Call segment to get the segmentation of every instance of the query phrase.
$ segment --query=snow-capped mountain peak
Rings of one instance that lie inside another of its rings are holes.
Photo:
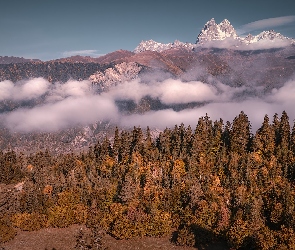
[[[274,31],[275,30],[270,30],[268,31],[264,31],[259,34],[255,36],[254,36],[250,34],[246,36],[243,40],[244,43],[249,44],[267,40],[272,41],[277,40],[288,41],[292,42],[292,39],[288,38],[279,33]]]
[[[261,32],[258,36],[257,34],[257,39],[260,40],[268,39],[270,40],[279,39],[284,40],[289,38],[283,36],[282,34],[278,33],[273,30],[268,30],[270,31],[265,31]]]
[[[147,50],[151,51],[155,51],[160,52],[164,50],[166,50],[172,48],[172,43],[165,44],[159,43],[153,40],[149,40],[147,41],[141,41],[141,42],[134,50],[135,53],[139,53]]]
[[[223,24],[230,25],[230,23],[228,19],[224,19],[220,24]]]
[[[243,40],[245,43],[249,44],[250,43],[257,42],[256,39],[256,37],[249,33]]]
[[[232,44],[232,48],[237,48],[242,46],[251,44],[256,43],[268,41],[272,42],[278,46],[279,42],[283,46],[290,44],[295,44],[295,40],[284,36],[272,30],[264,31],[259,34],[255,36],[250,34],[244,38],[237,35],[236,31],[229,21],[230,20],[225,19],[221,22],[218,25],[213,17],[212,19],[207,22],[206,23],[197,38],[196,44],[186,43],[181,42],[177,40],[175,42],[166,44],[157,42],[153,40],[143,41],[134,49],[134,53],[138,53],[146,51],[152,51],[161,52],[170,49],[179,48],[183,48],[187,50],[192,50],[196,47],[203,46],[217,46],[222,47],[219,42],[227,39],[230,41],[224,41],[224,44]],[[228,46],[225,47],[229,48]]]
[[[135,53],[138,53],[146,51],[151,51],[162,52],[162,51],[174,48],[183,48],[188,50],[192,50],[194,45],[190,43],[184,43],[177,40],[176,40],[172,43],[167,43],[167,44],[155,42],[154,40],[149,40],[147,41],[142,41],[134,50]]]
[[[197,37],[197,43],[201,44],[207,42],[205,41],[219,40],[223,40],[230,37],[233,38],[237,38],[237,36],[236,32],[234,28],[227,19],[225,19],[219,24],[216,23],[214,18],[213,18],[205,24],[204,27]]]
[[[212,26],[216,26],[217,25],[214,18],[210,18],[212,19],[210,20],[204,25],[204,29],[208,29]]]

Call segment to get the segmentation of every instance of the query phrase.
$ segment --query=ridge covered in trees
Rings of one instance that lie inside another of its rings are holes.
[[[54,156],[47,151],[29,155],[17,154],[13,151],[0,152],[0,182],[15,188],[9,189],[0,200],[0,241],[4,242],[14,237],[16,228],[31,231],[46,227],[66,227],[72,224],[86,224],[94,233],[102,229],[118,239],[147,236],[158,237],[171,234],[171,240],[180,245],[201,246],[209,242],[224,241],[233,249],[295,249],[295,194],[294,190],[295,170],[295,125],[291,130],[287,113],[283,112],[280,118],[276,113],[271,123],[267,114],[262,124],[255,134],[251,134],[251,124],[246,114],[242,112],[231,122],[213,121],[207,116],[199,118],[196,128],[186,127],[182,124],[171,129],[167,128],[153,140],[149,127],[145,132],[139,126],[130,131],[116,129],[114,137],[98,142],[85,153]]]
[[[91,62],[89,63],[75,62],[77,63],[69,62],[59,62],[50,61],[46,62],[34,62],[18,63],[4,64],[0,64],[0,81],[9,80],[13,82],[34,78],[42,77],[50,82],[65,82],[71,79],[77,80],[81,80],[88,79],[90,75],[91,75],[98,71],[102,71],[109,67],[113,67],[113,64],[107,64],[103,65],[98,63]]]

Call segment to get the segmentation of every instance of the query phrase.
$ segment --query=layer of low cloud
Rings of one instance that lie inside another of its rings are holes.
[[[279,39],[267,40],[260,40],[254,43],[248,44],[243,43],[236,39],[232,38],[225,38],[227,39],[206,42],[202,47],[212,48],[229,49],[244,51],[259,50],[265,50],[270,49],[283,48],[290,45],[291,41],[286,39],[286,40]]]
[[[199,118],[208,114],[213,121],[221,118],[225,121],[232,121],[242,110],[247,114],[252,125],[252,131],[256,131],[261,125],[264,117],[267,113],[271,117],[276,113],[280,113],[284,110],[288,110],[288,115],[295,118],[295,112],[289,112],[293,110],[291,108],[277,103],[271,103],[264,100],[252,99],[238,102],[214,102],[204,105],[204,106],[191,109],[186,109],[178,112],[170,109],[149,112],[145,114],[134,114],[129,116],[121,117],[121,124],[127,127],[135,126],[139,126],[143,127],[147,126],[164,129],[166,127],[172,127],[176,124],[184,123],[186,125],[196,126],[197,122]]]
[[[196,126],[198,118],[207,114],[214,120],[221,119],[232,121],[242,110],[249,116],[254,132],[261,124],[266,113],[271,117],[275,113],[280,113],[285,109],[292,121],[295,117],[295,98],[295,81],[291,80],[285,83],[283,87],[273,90],[267,95],[260,98],[248,95],[237,98],[248,91],[250,87],[230,87],[220,82],[208,83],[197,81],[184,82],[180,80],[170,79],[160,82],[143,83],[138,79],[112,87],[109,91],[98,94],[92,89],[90,81],[69,81],[64,84],[52,84],[41,78],[38,78],[15,84],[9,81],[0,82],[0,101],[9,100],[15,102],[23,100],[38,100],[32,106],[25,108],[24,107],[0,114],[0,118],[5,126],[14,131],[28,132],[39,131],[49,132],[76,126],[89,124],[99,121],[111,121],[119,125],[128,127],[139,126],[144,127],[148,126],[161,129],[183,123],[187,125]],[[167,109],[147,112],[143,114],[134,114],[128,115],[120,113],[115,103],[119,100],[132,100],[138,103],[145,96],[160,100],[162,104],[171,105],[193,103],[203,103],[197,107],[178,111]]]
[[[46,101],[58,101],[70,96],[75,97],[89,95],[92,93],[91,88],[91,83],[88,81],[69,81],[64,84],[57,83],[53,84],[42,78],[36,78],[26,81],[22,81],[15,83],[7,80],[0,83],[0,101],[8,100],[13,101],[27,101],[37,99],[43,96],[46,96]]]
[[[46,101],[49,102],[54,102],[62,100],[65,98],[70,97],[79,97],[88,96],[92,95],[93,92],[91,88],[91,84],[90,82],[86,80],[82,81],[75,81],[71,80],[63,84],[56,83],[50,86],[47,90],[48,95],[46,97]]]
[[[5,81],[1,82],[0,87],[0,101],[7,100],[16,100],[14,101],[23,100],[29,100],[37,98],[45,94],[47,91],[50,84],[49,82],[42,78],[35,78],[25,82],[20,82],[16,84],[10,81]]]
[[[137,104],[144,96],[149,96],[155,99],[159,99],[162,103],[167,105],[176,104],[182,104],[194,102],[208,102],[213,101],[217,99],[221,99],[228,98],[227,96],[238,90],[242,91],[242,88],[232,90],[231,88],[225,85],[218,83],[214,86],[210,84],[203,83],[199,81],[183,82],[179,80],[171,79],[164,80],[163,82],[158,82],[146,84],[141,83],[139,79],[133,81],[125,83],[119,87],[118,86],[111,88],[109,92],[103,94],[112,97],[117,100],[125,100],[127,99],[135,101]]]
[[[35,107],[31,109],[19,109],[8,114],[4,117],[6,125],[11,129],[15,131],[22,131],[26,132],[37,131],[55,131],[66,128],[93,123],[99,120],[116,120],[117,112],[118,114],[117,108],[111,100],[100,97],[93,96],[91,97],[78,97],[80,98],[69,97],[61,101],[54,103]]]
[[[290,24],[295,23],[295,16],[293,15],[291,16],[285,16],[281,17],[271,18],[260,20],[246,24],[242,26],[238,29],[238,33],[240,34],[244,34],[252,31],[263,30],[286,25]]]

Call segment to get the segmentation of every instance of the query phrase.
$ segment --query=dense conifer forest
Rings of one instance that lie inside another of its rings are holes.
[[[16,228],[31,231],[47,227],[67,227],[73,224],[84,224],[92,230],[95,239],[99,231],[103,230],[118,239],[127,239],[144,236],[159,237],[170,234],[172,242],[178,245],[200,246],[209,242],[225,241],[231,249],[295,249],[295,194],[294,190],[295,170],[295,127],[291,130],[287,113],[283,112],[280,118],[276,113],[272,120],[266,115],[260,128],[252,135],[250,121],[245,113],[241,112],[232,122],[212,121],[207,115],[199,119],[196,128],[187,127],[182,124],[173,128],[167,128],[154,139],[151,135],[150,129],[143,130],[137,126],[131,131],[116,129],[114,136],[99,142],[84,153],[74,154],[51,155],[48,151],[37,152],[31,155],[17,154],[13,151],[0,152],[0,181],[3,188],[7,187],[6,196],[0,198],[0,238],[2,242],[12,239],[16,233]]]
[[[15,82],[23,80],[41,77],[51,82],[65,82],[71,79],[79,80],[86,79],[95,72],[104,70],[113,65],[111,64],[102,65],[98,63],[86,63],[78,62],[74,63],[70,62],[59,62],[49,61],[47,62],[34,62],[18,63],[4,64],[0,64],[0,81],[9,80]]]

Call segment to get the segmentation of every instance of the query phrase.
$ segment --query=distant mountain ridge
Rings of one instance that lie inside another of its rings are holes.
[[[153,40],[149,40],[147,41],[142,41],[134,50],[135,53],[138,53],[143,52],[148,50],[152,51],[161,52],[165,50],[176,48],[183,48],[188,50],[192,50],[194,47],[194,45],[190,43],[184,43],[177,40],[175,42],[166,44],[159,43]]]
[[[198,36],[195,44],[189,43],[184,43],[179,41],[175,41],[174,43],[163,44],[152,40],[142,41],[134,50],[135,53],[139,53],[147,50],[161,52],[169,49],[176,48],[184,48],[190,50],[200,47],[209,45],[213,47],[219,44],[212,45],[210,42],[214,42],[223,41],[226,39],[230,39],[235,42],[233,48],[237,47],[240,45],[245,45],[254,44],[258,42],[265,41],[270,41],[268,42],[276,41],[280,41],[289,42],[291,46],[291,44],[295,44],[295,40],[291,38],[286,37],[281,34],[274,31],[275,30],[264,31],[259,34],[255,36],[250,34],[244,38],[237,35],[237,32],[228,20],[224,19],[221,23],[217,24],[213,18],[207,22],[204,27],[200,32]],[[248,49],[246,47],[244,50]]]
[[[103,64],[116,63],[129,62],[139,59],[136,55],[147,51],[160,53],[171,50],[180,50],[189,52],[199,48],[227,48],[235,50],[255,50],[256,48],[252,46],[261,43],[270,45],[265,49],[271,49],[272,44],[279,43],[275,48],[282,46],[283,47],[287,45],[295,45],[295,39],[283,36],[283,35],[273,30],[264,31],[257,35],[248,34],[246,37],[242,37],[238,36],[236,31],[232,24],[226,18],[218,24],[213,17],[212,19],[205,23],[203,28],[198,35],[195,43],[183,42],[176,40],[170,43],[161,43],[153,40],[141,41],[133,51],[123,50],[118,50],[96,58],[88,56],[83,56],[79,55],[51,60],[48,62],[71,63],[94,63]],[[0,56],[0,64],[43,62],[38,59],[26,59],[22,57],[16,57]],[[142,57],[151,57],[151,54],[147,54]],[[155,53],[154,56],[159,57]],[[256,49],[260,50],[261,48]]]
[[[281,83],[294,72],[292,60],[285,59],[293,59],[295,46],[294,40],[272,30],[268,31],[264,31],[255,36],[250,34],[243,38],[238,36],[236,30],[226,18],[218,24],[213,17],[204,26],[197,37],[195,44],[181,42],[177,40],[172,43],[163,44],[152,40],[143,41],[137,46],[133,52],[125,50],[118,50],[96,58],[80,55],[43,62],[36,59],[28,59],[13,57],[0,57],[0,81],[9,80],[15,82],[21,80],[37,77],[42,77],[51,82],[65,82],[70,79],[79,80],[89,79],[93,84],[100,86],[102,90],[107,89],[117,82],[127,81],[136,78],[139,73],[150,71],[162,71],[174,77],[179,77],[190,74],[189,72],[198,65],[204,69],[205,75],[224,76],[234,73],[239,75],[239,80],[229,80],[228,83],[234,85],[247,82],[250,73],[243,66],[237,69],[236,65],[246,61],[252,62],[254,64],[263,58],[268,56],[268,63],[263,66],[265,72],[269,72],[263,76],[259,84],[274,86],[274,82]],[[278,40],[279,46],[272,47]],[[259,55],[259,51],[263,51],[263,55]],[[195,80],[198,78],[190,77],[189,79]],[[237,62],[231,66],[232,61]],[[278,75],[272,75],[275,71]],[[218,52],[219,48],[224,50]],[[258,47],[254,45],[263,45]]]
[[[26,59],[22,57],[6,56],[0,56],[0,64],[5,64],[18,63],[35,62],[41,62],[41,60],[37,59]]]

